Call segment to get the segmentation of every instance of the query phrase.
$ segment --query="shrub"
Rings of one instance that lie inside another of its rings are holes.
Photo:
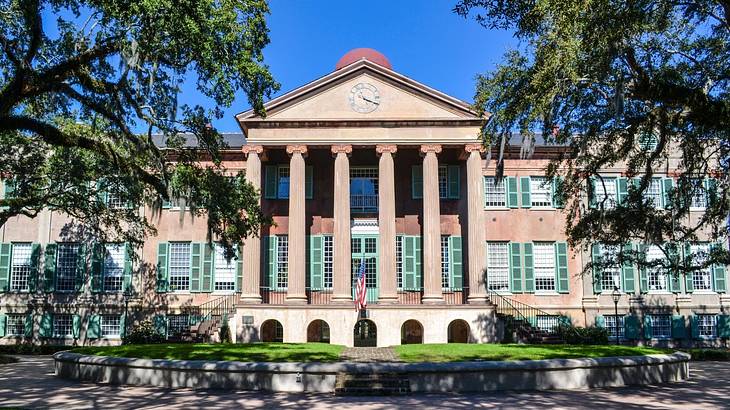
[[[560,324],[556,330],[558,335],[568,344],[593,345],[603,345],[608,344],[609,333],[607,329],[605,328],[593,326],[587,327],[578,327],[568,324]]]
[[[692,360],[697,361],[730,361],[730,350],[724,349],[681,349],[688,353],[692,356]]]
[[[222,343],[231,343],[232,341],[230,329],[229,325],[227,320],[224,320],[219,332],[219,336],[221,344]]]
[[[157,344],[166,342],[165,337],[157,332],[151,321],[146,320],[141,322],[127,335],[123,337],[122,344],[128,345],[131,344]]]

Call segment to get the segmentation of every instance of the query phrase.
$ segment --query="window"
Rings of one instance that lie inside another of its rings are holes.
[[[554,243],[534,243],[534,265],[535,289],[537,292],[544,291],[555,291],[555,258]]]
[[[617,201],[617,178],[596,178],[594,181],[594,186],[596,206],[605,209],[611,209],[615,208]]]
[[[671,315],[651,315],[651,326],[652,334],[653,338],[660,339],[667,339],[671,338]]]
[[[693,188],[693,194],[690,207],[691,209],[702,210],[706,209],[707,203],[707,199],[704,185],[703,180],[699,179],[695,179],[691,181]]]
[[[127,201],[124,200],[119,193],[115,192],[107,192],[107,207],[114,209],[121,209],[127,207]]]
[[[25,314],[6,314],[6,334],[9,336],[20,336],[24,335],[25,327]]]
[[[487,242],[487,266],[488,284],[489,290],[510,292],[509,277],[509,243]]]
[[[450,263],[449,240],[449,236],[443,235],[441,237],[441,268],[442,288],[446,289],[450,289],[451,285],[450,274]]]
[[[439,166],[438,171],[439,196],[442,199],[447,197],[448,189],[448,170],[446,166]]]
[[[224,247],[219,244],[215,244],[215,259],[214,263],[215,271],[215,276],[214,291],[220,291],[231,292],[235,291],[236,267],[237,260],[233,257],[229,262],[225,256]]]
[[[551,185],[546,177],[530,177],[530,187],[531,207],[552,207],[552,197],[551,193],[552,189]]]
[[[537,327],[541,330],[545,331],[550,332],[554,331],[559,324],[559,317],[551,315],[537,315],[536,321]]]
[[[32,264],[31,258],[32,250],[32,244],[28,243],[12,243],[12,265],[10,289],[12,291],[29,291],[29,279],[31,274]]]
[[[699,338],[713,338],[717,337],[716,327],[717,321],[717,316],[710,314],[700,314],[696,316],[698,332]]]
[[[620,315],[619,316],[613,315],[605,315],[605,322],[606,328],[609,334],[609,339],[616,340],[617,336],[621,339],[625,338],[624,337],[624,316]]]
[[[277,169],[277,190],[279,199],[289,199],[290,171],[288,166],[279,166]]]
[[[378,169],[374,167],[354,167],[350,169],[350,198],[351,210],[354,212],[376,212],[378,209]]]
[[[647,271],[648,289],[651,291],[667,291],[667,276],[663,266],[657,262],[658,265],[654,266],[647,266]],[[648,263],[656,261],[663,261],[665,255],[659,247],[655,245],[652,245],[647,248],[646,256],[646,260]]]
[[[169,273],[170,291],[188,291],[190,284],[190,243],[182,242],[171,242],[169,245]]]
[[[403,244],[404,236],[396,236],[396,262],[397,284],[397,288],[402,290],[403,286]]]
[[[168,334],[178,336],[184,332],[189,330],[189,316],[186,314],[179,314],[175,315],[168,315]]]
[[[652,133],[643,133],[639,138],[639,145],[642,150],[649,151],[654,151],[658,144],[658,139],[656,135]]]
[[[73,330],[72,315],[68,314],[53,314],[53,337],[67,337],[73,335]]]
[[[698,291],[712,291],[712,277],[711,266],[706,267],[692,273],[692,280],[693,290]],[[709,252],[709,246],[706,244],[690,244],[690,250],[692,257],[692,264],[695,266],[700,266],[706,262]]]
[[[63,292],[71,292],[75,290],[75,279],[78,261],[79,251],[79,243],[59,243],[57,250],[56,281],[56,291]]]
[[[280,289],[286,289],[288,286],[288,235],[277,235],[277,268],[276,287]]]
[[[112,338],[120,336],[121,317],[118,315],[101,315],[101,337],[108,337]]]
[[[649,204],[656,208],[662,208],[662,193],[661,178],[652,178],[644,193],[644,199],[648,200]]]
[[[485,199],[485,207],[506,207],[506,193],[504,181],[503,177],[498,183],[495,177],[484,177]]]
[[[124,273],[125,255],[125,244],[106,244],[105,247],[104,269],[103,282],[104,291],[109,292],[117,292],[122,290],[122,286]]]
[[[602,260],[602,262],[611,264],[602,266],[601,283],[601,289],[604,291],[612,291],[616,288],[621,289],[621,270],[618,264],[618,256],[619,250],[617,246],[600,244],[600,253]]]
[[[323,238],[323,261],[324,283],[324,288],[328,288],[328,289],[333,287],[333,236],[329,235],[325,235]]]

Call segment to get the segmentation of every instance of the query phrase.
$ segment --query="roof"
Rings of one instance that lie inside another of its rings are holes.
[[[239,132],[224,132],[221,133],[224,143],[226,143],[230,149],[240,149],[245,143],[245,137],[243,133]],[[188,148],[194,148],[199,146],[196,136],[191,133],[184,133],[182,134],[178,134],[184,137],[184,142],[183,147]],[[155,145],[160,148],[167,148],[167,139],[165,135],[161,134],[152,134],[152,140]]]

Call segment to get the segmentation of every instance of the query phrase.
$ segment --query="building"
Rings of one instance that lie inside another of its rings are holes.
[[[552,193],[552,182],[542,177],[544,166],[562,147],[538,145],[532,158],[524,161],[514,149],[506,152],[505,177],[499,184],[494,177],[494,164],[486,161],[478,132],[485,118],[467,104],[394,71],[386,57],[371,49],[355,49],[341,58],[332,72],[266,103],[266,120],[248,111],[235,116],[244,135],[226,135],[232,147],[224,153],[224,163],[232,172],[245,170],[247,178],[262,190],[261,206],[276,222],[242,244],[240,259],[228,264],[219,249],[205,246],[206,228],[200,220],[180,222],[180,209],[166,207],[156,219],[159,234],[143,246],[139,265],[129,262],[130,247],[106,243],[107,256],[92,258],[92,245],[67,241],[63,229],[71,219],[49,210],[33,220],[19,216],[0,229],[0,344],[28,340],[38,343],[93,344],[116,343],[129,324],[149,317],[164,334],[175,335],[212,316],[228,317],[236,341],[323,341],[351,346],[386,346],[404,343],[491,342],[501,340],[509,316],[523,319],[520,325],[549,330],[562,318],[575,324],[607,326],[613,334],[632,342],[663,344],[715,343],[729,336],[727,274],[723,265],[675,281],[665,272],[627,266],[603,273],[598,281],[580,274],[585,263],[605,250],[600,245],[587,252],[568,247],[564,233],[565,215]],[[359,319],[353,305],[353,283],[362,264],[366,274],[368,309]],[[621,169],[606,169],[608,202],[620,201],[627,185]],[[672,174],[656,179],[648,194],[660,204]],[[616,308],[611,295],[615,286],[622,292]],[[686,252],[701,251],[703,244],[689,244]],[[134,289],[134,299],[123,296],[124,289]],[[651,248],[646,250],[648,258],[661,257]],[[697,198],[698,216],[705,199]]]

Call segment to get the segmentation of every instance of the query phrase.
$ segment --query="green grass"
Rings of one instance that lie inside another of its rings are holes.
[[[660,353],[665,353],[669,350],[644,347],[617,346],[605,345],[596,346],[582,345],[529,345],[507,344],[413,344],[411,345],[402,345],[394,347],[401,360],[408,362],[449,362],[483,360],[496,361],[531,360],[578,358],[591,358],[615,356],[635,356]]]
[[[254,344],[163,344],[86,347],[73,349],[72,352],[85,354],[131,358],[156,359],[205,360],[257,362],[336,362],[345,346],[319,343],[256,343]]]

